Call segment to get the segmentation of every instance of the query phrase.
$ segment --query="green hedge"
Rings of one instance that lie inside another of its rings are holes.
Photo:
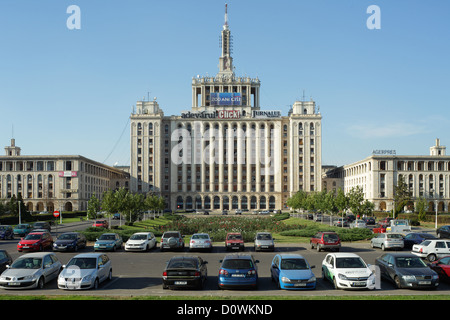
[[[371,239],[373,235],[372,231],[370,229],[362,228],[357,228],[349,229],[345,228],[333,227],[321,225],[312,225],[304,228],[293,230],[284,231],[280,232],[280,235],[284,236],[301,237],[305,237],[309,238],[313,236],[320,231],[329,231],[336,232],[341,240],[342,241],[355,241],[362,240]]]

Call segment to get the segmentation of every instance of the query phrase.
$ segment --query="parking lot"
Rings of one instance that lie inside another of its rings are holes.
[[[212,252],[191,252],[186,248],[180,251],[172,251],[160,252],[159,247],[148,252],[127,252],[122,249],[115,252],[107,253],[112,262],[113,274],[112,281],[103,282],[97,290],[75,291],[79,295],[95,295],[136,296],[155,295],[159,296],[178,295],[227,296],[241,296],[258,295],[265,296],[288,295],[388,295],[417,295],[450,294],[450,286],[442,282],[436,290],[419,290],[397,289],[392,283],[381,281],[381,288],[370,291],[351,291],[335,290],[331,283],[322,280],[321,264],[327,252],[319,252],[310,248],[308,243],[288,243],[276,244],[275,252],[254,252],[252,243],[246,243],[245,253],[251,253],[258,261],[259,286],[257,290],[220,290],[217,286],[220,261],[227,253],[223,243],[216,243]],[[303,255],[310,265],[314,265],[313,271],[317,279],[317,286],[315,290],[305,291],[295,291],[277,290],[275,283],[271,282],[270,271],[271,261],[276,253],[294,253]],[[208,262],[208,278],[203,290],[168,290],[162,288],[162,273],[167,261],[174,255],[198,255]],[[380,249],[373,249],[368,242],[359,242],[355,243],[343,243],[341,252],[351,252],[360,255],[367,264],[374,264],[376,258],[383,253]],[[57,289],[56,281],[52,281],[46,285],[44,289],[22,290],[12,290],[0,289],[3,294],[20,295],[63,295],[74,294],[74,292]],[[0,248],[8,251],[14,260],[24,253],[17,252],[16,245],[19,239],[0,241]],[[57,252],[56,254],[62,264],[66,264],[77,253],[69,252]],[[85,249],[81,249],[78,253],[94,252],[92,242]],[[68,231],[60,228],[59,232]]]

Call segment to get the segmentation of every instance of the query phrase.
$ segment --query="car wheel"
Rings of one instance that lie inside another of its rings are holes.
[[[108,276],[108,281],[111,281],[112,279],[112,269],[110,269]]]
[[[429,254],[427,257],[427,258],[429,262],[433,262],[436,261],[436,255],[434,254]]]
[[[78,245],[75,245],[74,250],[76,253],[78,250]]]
[[[381,250],[384,251],[386,251],[385,245],[383,243],[381,246]]]
[[[371,242],[371,248],[374,248],[375,247],[373,242]]]
[[[333,283],[334,289],[339,289],[337,284],[336,277],[333,278]]]
[[[44,278],[45,277],[41,276],[38,281],[37,288],[42,289],[43,289],[45,284]]]
[[[401,289],[402,287],[400,280],[401,279],[397,276],[395,276],[394,280],[395,284],[398,289]]]
[[[320,252],[321,251],[321,247],[320,244],[317,244],[317,251]]]
[[[311,249],[314,249],[314,245],[311,241],[310,244]]]
[[[94,288],[94,290],[98,289],[99,283],[99,281],[97,277],[94,282],[93,290]]]

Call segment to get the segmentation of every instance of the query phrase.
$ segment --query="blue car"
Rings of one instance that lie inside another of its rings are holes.
[[[260,262],[254,259],[252,255],[246,254],[231,254],[225,256],[224,260],[220,260],[221,264],[218,277],[218,285],[219,289],[248,288],[256,289],[258,285],[258,275],[256,263]]]
[[[29,224],[19,224],[15,226],[13,230],[15,236],[24,237],[34,228]]]
[[[97,240],[94,245],[94,250],[97,251],[114,251],[118,249],[122,248],[123,242],[122,238],[117,234],[115,233],[103,233]]]
[[[0,225],[0,239],[6,240],[7,239],[14,239],[14,236],[13,229],[11,226],[7,225]]]
[[[279,289],[316,289],[316,278],[311,269],[315,267],[310,265],[302,255],[296,254],[277,254],[273,259],[270,270],[272,281],[274,281]]]
[[[436,239],[438,238],[433,235],[428,233],[409,233],[404,236],[403,241],[404,239],[404,248],[407,249],[412,249],[413,245],[422,243],[423,241],[428,240]]]

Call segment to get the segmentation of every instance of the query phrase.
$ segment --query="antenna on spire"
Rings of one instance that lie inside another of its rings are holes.
[[[225,17],[224,28],[228,28],[228,21],[227,8],[227,4],[225,4]]]

